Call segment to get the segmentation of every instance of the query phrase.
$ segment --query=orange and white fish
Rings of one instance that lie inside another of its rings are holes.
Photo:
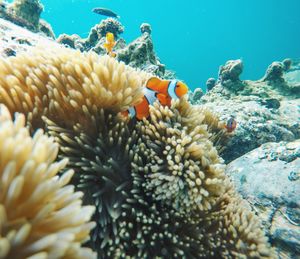
[[[188,87],[184,83],[177,80],[161,80],[158,78],[153,77],[148,80],[145,88],[144,89],[144,95],[142,101],[136,105],[130,108],[126,111],[121,113],[125,116],[129,116],[128,115],[132,118],[136,118],[137,120],[141,120],[144,118],[148,118],[150,114],[149,109],[149,105],[153,105],[155,101],[159,101],[163,106],[171,106],[171,100],[180,98],[185,95],[188,91]]]
[[[235,118],[231,116],[227,121],[225,125],[224,126],[224,127],[227,131],[229,133],[233,132],[235,129],[237,125],[237,123],[235,119],[233,119]]]
[[[180,81],[176,80],[162,80],[158,78],[154,77],[153,77],[148,80],[146,87],[156,92],[157,92],[157,97],[160,102],[163,106],[167,106],[170,107],[171,103],[171,99],[176,99],[180,98],[185,95],[188,91],[188,89],[187,85]]]
[[[109,32],[106,35],[106,41],[103,45],[103,46],[106,50],[108,55],[110,55],[112,57],[116,57],[116,53],[113,52],[113,48],[115,47],[116,43],[116,41],[114,39],[114,34]]]

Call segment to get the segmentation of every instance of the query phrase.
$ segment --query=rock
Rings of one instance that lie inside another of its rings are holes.
[[[151,34],[152,31],[151,26],[150,24],[146,23],[142,23],[140,27],[141,33],[144,34],[142,33],[147,33]]]
[[[240,90],[244,87],[243,83],[239,78],[240,75],[243,71],[243,64],[242,60],[238,59],[239,60],[231,60],[227,61],[225,65],[221,66],[219,70],[218,80],[220,81],[220,84],[227,88],[229,88],[235,90]]]
[[[71,35],[63,34],[62,34],[55,40],[59,43],[72,48],[76,48],[76,43],[80,40],[81,40],[80,36],[76,34]]]
[[[239,96],[232,98],[213,99],[209,102],[203,103],[204,95],[200,100],[200,104],[219,114],[221,120],[225,122],[229,116],[233,115],[237,122],[237,128],[230,134],[229,139],[221,154],[227,163],[252,150],[267,142],[292,141],[300,137],[300,99],[290,100],[283,100],[279,102],[279,108],[277,101],[271,101],[268,105],[274,105],[272,109],[267,105],[262,105],[262,99],[256,96],[246,96],[248,97]]]
[[[262,99],[261,104],[265,106],[270,109],[278,109],[280,106],[280,101],[278,99],[274,98],[271,98],[267,99]]]
[[[263,77],[262,81],[267,81],[265,82],[273,83],[284,82],[283,74],[284,72],[284,65],[280,62],[275,61],[270,65],[269,66],[264,77]]]
[[[51,39],[55,39],[55,35],[53,30],[50,24],[45,21],[46,20],[40,19],[39,22],[38,26],[38,30],[43,33],[48,37],[53,38]]]
[[[48,46],[52,46],[54,45],[58,46],[60,45],[51,39],[36,33],[34,33],[3,19],[0,18],[0,56],[5,57],[12,55],[17,55],[19,52],[26,51],[34,46],[38,45],[44,48]]]
[[[291,68],[292,64],[292,59],[288,58],[287,58],[283,60],[282,63],[284,67],[284,71],[287,71]]]
[[[43,10],[43,6],[40,2],[39,0],[16,0],[12,3],[8,7],[12,14],[27,21],[27,22],[31,24],[36,28],[38,28],[38,27],[40,16]]]
[[[55,35],[51,27],[51,25],[44,20],[40,19],[40,15],[43,10],[43,7],[38,0],[16,0],[11,4],[5,3],[7,2],[2,2],[0,8],[0,17],[22,27],[26,28],[33,32],[40,32],[46,35],[46,36],[54,39]]]
[[[290,69],[282,75],[285,79],[282,82],[277,80],[268,82],[261,80],[254,81],[248,80],[243,80],[243,88],[237,90],[232,80],[228,80],[233,83],[231,88],[226,87],[221,80],[223,78],[229,78],[227,72],[219,79],[214,87],[209,91],[197,102],[191,101],[194,104],[200,104],[219,114],[220,118],[225,122],[230,115],[235,116],[237,123],[237,127],[234,132],[229,135],[229,139],[223,149],[222,157],[229,162],[267,142],[292,141],[300,137],[300,62],[294,60]],[[233,73],[235,74],[234,80],[238,81],[237,73]],[[230,71],[229,67],[228,69],[222,71]],[[229,65],[233,62],[227,62]]]
[[[206,85],[207,91],[210,91],[216,84],[216,79],[214,78],[210,78],[206,81]]]
[[[197,88],[192,92],[190,92],[188,93],[190,102],[194,103],[192,104],[197,104],[200,100],[201,98],[204,94],[203,90],[201,88]]]
[[[123,33],[124,31],[124,26],[116,19],[112,18],[108,18],[101,21],[100,24],[95,25],[91,30],[91,32],[94,31],[92,32],[96,31],[96,34],[97,32],[99,38],[104,37],[105,37],[108,32],[113,33],[116,40],[117,38],[118,40],[119,35]],[[90,42],[92,42],[92,39],[90,39]]]
[[[300,139],[293,142],[267,143],[258,148],[231,162],[227,167],[226,172],[232,179],[239,193],[248,201],[259,216],[263,221],[264,227],[281,258],[299,258],[300,254],[300,201],[299,197],[300,191]]]
[[[154,51],[153,42],[151,36],[151,25],[144,23],[141,26],[142,35],[127,45],[124,39],[120,38],[119,36],[124,30],[123,25],[117,19],[109,18],[104,20],[99,24],[95,25],[91,30],[87,38],[83,39],[76,35],[68,35],[64,34],[59,36],[58,42],[80,50],[81,51],[95,51],[97,54],[102,55],[106,54],[106,49],[102,46],[105,42],[105,36],[108,31],[114,33],[116,44],[113,51],[117,54],[117,59],[133,67],[138,68],[157,76],[167,79],[171,79],[175,78],[175,73],[166,69],[165,65],[160,62]]]
[[[124,48],[117,51],[117,56],[118,60],[122,61],[127,64],[133,67],[139,68],[155,75],[163,77],[165,70],[165,65],[161,64],[159,60],[156,56],[154,52],[153,43],[150,34],[145,33]]]

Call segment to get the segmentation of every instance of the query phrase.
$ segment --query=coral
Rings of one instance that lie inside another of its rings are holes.
[[[124,31],[124,26],[116,19],[112,18],[108,18],[104,20],[102,20],[100,24],[98,24],[91,29],[91,31],[90,35],[91,35],[96,32],[97,33],[99,38],[104,37],[105,37],[108,32],[110,32],[114,34],[115,39],[118,39],[119,35],[123,33]],[[90,37],[92,36],[88,36]]]
[[[36,29],[39,23],[40,15],[41,14],[43,10],[43,6],[41,4],[39,0],[15,0],[9,7],[10,11],[15,14],[15,16],[19,17],[25,20],[31,24],[32,24]]]
[[[273,83],[282,82],[284,81],[283,77],[284,69],[284,65],[280,62],[275,61],[270,65],[269,66],[264,77],[263,77],[262,81],[273,82]]]
[[[219,72],[218,79],[223,86],[230,89],[237,90],[237,91],[243,89],[244,85],[242,81],[239,78],[239,77],[243,70],[243,64],[242,60],[238,59],[239,60],[231,60],[227,61],[225,65],[220,67]]]
[[[198,102],[204,94],[202,89],[200,88],[196,88],[193,92],[189,92],[189,98],[190,102],[194,104],[198,103]]]
[[[68,46],[75,49],[77,47],[76,45],[77,41],[81,39],[79,35],[75,34],[71,35],[65,34],[61,34],[56,40],[57,42],[66,46]]]
[[[38,30],[43,33],[48,37],[52,39],[55,39],[55,35],[51,26],[51,25],[44,20],[40,18],[38,26]]]
[[[206,81],[206,85],[207,91],[209,91],[216,85],[216,81],[215,78],[210,78]]]
[[[263,223],[272,242],[278,252],[280,258],[299,258],[300,254],[300,202],[299,198],[300,188],[300,139],[292,142],[266,143],[233,161],[226,166],[226,174],[230,175],[237,189],[247,200],[255,210],[259,217],[263,219]]]
[[[16,57],[10,57],[0,62],[0,74],[2,75],[0,79],[0,101],[8,106],[10,112],[21,112],[27,114],[28,122],[32,128],[43,127],[43,123],[40,117],[45,116],[56,121],[58,117],[61,118],[61,125],[71,127],[77,122],[88,126],[91,120],[96,120],[91,114],[102,108],[118,112],[127,109],[139,101],[143,94],[142,87],[147,77],[145,73],[137,71],[107,56],[101,57],[92,52],[84,54],[71,49],[61,48],[56,48],[46,51],[39,49],[32,53],[27,53],[21,54]]]
[[[284,67],[284,70],[287,71],[290,69],[293,63],[292,59],[288,58],[287,58],[283,60],[282,63]]]
[[[96,207],[95,219],[97,226],[92,235],[91,246],[97,248],[99,258],[122,258],[129,257],[138,258],[173,257],[198,258],[272,257],[273,253],[261,229],[257,218],[234,191],[224,172],[224,165],[213,143],[219,130],[219,122],[213,114],[201,108],[193,107],[185,100],[173,102],[170,108],[161,106],[157,103],[150,107],[150,119],[135,123],[124,119],[117,113],[139,101],[142,87],[148,75],[137,71],[108,57],[100,58],[94,53],[83,54],[70,49],[54,49],[51,53],[39,52],[34,55],[23,54],[0,61],[0,101],[7,104],[11,112],[22,111],[29,115],[31,129],[43,126],[60,144],[60,156],[70,160],[68,167],[76,171],[73,181],[78,189],[84,190],[84,203],[95,203]]]
[[[154,51],[152,39],[150,34],[145,33],[125,47],[117,52],[117,57],[119,61],[123,61],[124,63],[134,67],[140,68],[150,73],[160,76],[164,75],[165,71],[165,66],[162,64],[160,62],[156,56]]]
[[[150,24],[146,23],[142,23],[140,27],[141,32],[142,34],[146,33],[151,34],[152,31],[151,26]]]
[[[0,105],[0,187],[0,258],[27,258],[31,256],[35,258],[95,258],[95,254],[88,248],[81,247],[82,243],[89,239],[89,232],[95,226],[89,220],[94,211],[94,206],[81,206],[81,198],[84,193],[74,192],[74,186],[68,184],[74,172],[69,170],[58,176],[58,173],[63,171],[67,163],[67,159],[55,162],[54,161],[58,152],[58,145],[53,143],[53,139],[46,137],[41,130],[37,130],[32,138],[30,137],[28,129],[24,128],[25,118],[22,114],[17,114],[15,120],[11,120],[9,112],[4,105]]]

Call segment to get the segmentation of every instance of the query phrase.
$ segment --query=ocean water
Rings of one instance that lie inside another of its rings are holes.
[[[126,27],[123,36],[128,43],[140,35],[139,25],[144,22],[151,23],[155,50],[161,61],[170,69],[176,71],[179,78],[187,82],[191,89],[198,87],[204,88],[208,77],[217,77],[218,67],[230,59],[243,59],[245,67],[242,79],[257,79],[262,77],[267,67],[272,61],[281,60],[287,57],[300,58],[300,36],[299,32],[300,24],[300,0],[242,0],[212,0],[208,1],[192,0],[153,0],[149,1],[135,0],[41,0],[45,8],[42,17],[51,24],[57,37],[60,33],[77,34],[86,38],[90,28],[106,17],[92,13],[91,9],[95,7],[103,7],[111,9],[121,16],[120,22]]]

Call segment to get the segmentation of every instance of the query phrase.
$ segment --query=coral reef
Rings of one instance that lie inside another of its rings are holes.
[[[25,20],[36,28],[38,26],[39,22],[40,16],[43,10],[43,6],[41,4],[39,0],[14,0],[14,2],[8,7],[14,15],[21,18]]]
[[[266,230],[277,250],[280,258],[298,258],[300,255],[300,205],[299,197],[300,189],[300,139],[292,142],[267,143],[256,149],[235,160],[228,165],[226,169],[226,173],[231,176],[237,189],[248,201],[262,219]]]
[[[237,86],[234,85],[233,80],[226,80],[225,86],[222,80],[218,80],[213,89],[209,91],[198,100],[191,100],[192,103],[202,105],[219,114],[221,120],[226,121],[231,115],[235,116],[237,123],[237,127],[223,151],[222,156],[226,162],[229,162],[266,142],[292,141],[300,137],[300,109],[298,108],[300,104],[300,85],[299,81],[300,69],[297,65],[297,62],[293,62],[289,70],[285,71],[282,65],[278,65],[282,68],[277,79],[270,65],[267,74],[268,80],[263,79],[255,81],[245,80],[241,82],[236,75],[240,73],[234,73]],[[228,64],[235,64],[233,61]],[[242,83],[243,88],[239,87]],[[228,81],[230,86],[228,89]],[[241,64],[237,61],[236,64]]]
[[[88,38],[91,43],[97,39],[96,34],[97,34],[99,38],[104,37],[105,37],[108,32],[113,33],[115,38],[118,39],[120,34],[122,34],[124,31],[124,26],[116,19],[112,18],[108,18],[106,19],[101,21],[100,24],[95,25],[91,30]]]
[[[283,63],[279,62],[275,61],[277,62],[273,62],[268,68],[265,75],[262,80],[267,82],[271,84],[274,83],[281,83],[284,81],[283,76],[283,72],[284,74],[285,66],[284,67]]]
[[[216,81],[215,78],[209,78],[206,82],[206,87],[207,91],[209,91],[216,85]]]
[[[189,93],[189,99],[191,103],[195,104],[199,103],[197,102],[200,101],[201,98],[204,94],[203,90],[201,88],[197,88],[192,92],[191,90]]]
[[[153,42],[151,36],[151,26],[145,22],[140,27],[142,35],[127,45],[124,39],[118,37],[122,32],[123,34],[124,28],[120,22],[112,18],[104,19],[100,24],[95,25],[91,30],[87,38],[83,39],[76,35],[65,35],[67,34],[60,35],[57,41],[72,48],[78,49],[81,51],[87,51],[91,50],[101,55],[106,54],[106,51],[103,45],[105,41],[105,36],[107,32],[112,32],[117,40],[114,49],[117,55],[117,59],[124,62],[124,63],[133,67],[141,69],[147,72],[166,79],[171,79],[175,78],[175,73],[165,69],[165,65],[160,62],[154,51]]]
[[[0,187],[0,258],[7,258],[96,258],[95,254],[88,248],[81,247],[82,243],[89,239],[89,233],[95,224],[89,221],[94,211],[94,206],[81,206],[83,193],[74,192],[74,186],[68,184],[73,174],[73,170],[63,171],[67,163],[67,158],[54,163],[58,150],[58,145],[50,138],[44,135],[42,130],[37,130],[32,138],[25,126],[25,116],[17,114],[15,120],[11,119],[10,114],[5,105],[0,105]],[[59,177],[58,172],[63,172]]]
[[[39,34],[31,32],[8,21],[6,21],[0,18],[0,56],[4,57],[17,55],[20,52],[26,51],[37,45],[43,46],[45,48],[50,48],[59,46],[59,44]]]
[[[43,10],[43,7],[39,1],[40,0],[16,0],[10,4],[6,2],[2,2],[0,8],[0,17],[12,22],[18,25],[26,28],[34,32],[40,32],[54,40],[55,36],[50,24],[49,24],[44,20],[40,19],[40,15]]]
[[[178,257],[189,258],[221,258],[252,257],[269,258],[275,256],[260,226],[259,220],[250,210],[249,206],[235,192],[224,172],[224,164],[212,142],[215,138],[214,133],[218,131],[218,119],[211,113],[202,108],[192,106],[185,100],[173,102],[170,108],[156,104],[150,108],[150,119],[136,123],[124,119],[118,113],[139,101],[143,87],[149,75],[124,65],[109,57],[99,57],[94,52],[86,53],[64,48],[55,48],[51,50],[28,53],[0,60],[0,101],[6,104],[11,112],[20,111],[27,115],[29,128],[33,130],[42,127],[57,140],[60,146],[60,157],[69,158],[70,162],[66,167],[75,170],[75,175],[72,180],[78,189],[84,190],[84,204],[94,203],[96,207],[95,219],[97,226],[92,235],[91,246],[97,248],[99,258],[110,257],[121,258],[128,257],[151,258],[159,257],[170,258]]]
[[[81,37],[79,35],[75,34],[71,35],[66,34],[62,34],[55,40],[59,43],[65,46],[67,46],[75,49],[79,49],[83,46],[78,46],[78,44],[80,44]]]
[[[50,24],[45,21],[46,20],[40,19],[39,22],[38,27],[38,31],[42,32],[45,35],[50,38],[55,39],[55,35],[53,30]]]
[[[122,49],[117,51],[117,55],[118,60],[122,61],[126,64],[130,65],[130,66],[139,68],[143,70],[156,75],[161,76],[165,73],[165,65],[161,64],[154,53],[153,44],[150,34],[145,33]]]
[[[151,26],[150,24],[146,23],[142,23],[140,27],[140,30],[142,34],[146,33],[151,34],[152,31]]]
[[[287,58],[283,60],[282,63],[284,67],[284,70],[287,71],[291,68],[293,62],[292,59],[288,58]]]
[[[244,88],[244,84],[243,83],[239,78],[240,74],[243,72],[243,64],[242,60],[238,59],[239,60],[231,60],[227,61],[225,65],[221,66],[219,70],[218,81],[225,87],[230,89],[234,91],[238,91]]]

